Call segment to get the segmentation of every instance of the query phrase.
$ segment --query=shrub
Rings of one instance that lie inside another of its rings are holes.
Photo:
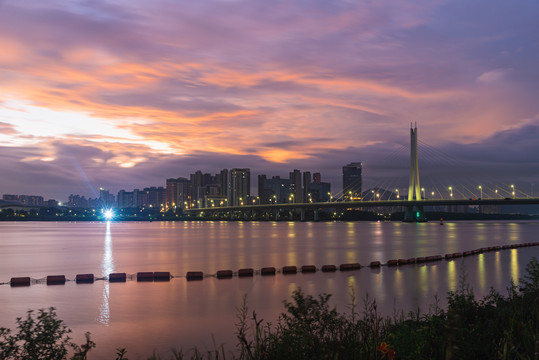
[[[63,360],[68,358],[68,354],[71,350],[73,354],[71,360],[85,360],[89,351],[95,347],[95,343],[90,340],[90,333],[85,333],[86,342],[80,346],[72,342],[70,336],[71,330],[64,325],[62,320],[58,319],[54,308],[52,307],[47,310],[40,309],[35,318],[33,310],[29,310],[25,319],[19,317],[16,319],[18,332],[13,335],[10,329],[4,328],[0,328],[0,359],[6,360],[17,359],[50,360]]]

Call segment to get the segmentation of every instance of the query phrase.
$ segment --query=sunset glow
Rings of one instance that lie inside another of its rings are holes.
[[[207,0],[193,2],[145,1],[70,1],[0,0],[0,146],[4,169],[2,177],[3,191],[16,193],[39,185],[30,177],[46,175],[53,181],[60,172],[69,192],[84,191],[78,174],[66,176],[73,163],[85,170],[94,186],[137,186],[160,184],[167,177],[182,176],[201,168],[213,173],[223,167],[251,167],[254,171],[284,174],[296,167],[312,168],[338,180],[340,166],[351,161],[375,162],[380,150],[407,144],[408,124],[418,122],[421,140],[450,152],[467,145],[476,160],[481,161],[498,137],[510,138],[512,150],[537,164],[537,142],[531,146],[529,138],[539,128],[539,27],[537,2],[397,1],[284,1],[266,2]],[[56,196],[61,192],[49,187],[34,190]],[[532,175],[523,170],[522,180]]]

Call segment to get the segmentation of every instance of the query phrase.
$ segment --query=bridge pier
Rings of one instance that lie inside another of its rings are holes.
[[[300,210],[300,221],[304,222],[305,220],[305,210],[306,209],[302,208]]]
[[[427,219],[424,212],[423,206],[418,206],[416,207],[412,206],[406,206],[405,215],[403,221],[404,222],[427,222]]]
[[[313,219],[315,222],[319,221],[319,210],[314,210],[313,213]]]

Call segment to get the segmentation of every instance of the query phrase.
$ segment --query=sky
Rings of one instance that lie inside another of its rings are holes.
[[[513,184],[530,192],[539,175],[539,0],[285,0],[188,0],[0,0],[0,193],[38,195],[65,201],[70,193],[93,197],[100,186],[112,191],[165,185],[166,178],[188,176],[198,170],[214,174],[225,168],[250,167],[254,186],[257,174],[286,176],[294,169],[321,173],[335,193],[341,186],[342,165],[362,161],[364,184],[408,187],[410,124],[417,123],[419,138],[419,162],[421,182],[432,187],[462,182],[470,185],[491,182],[503,187]]]

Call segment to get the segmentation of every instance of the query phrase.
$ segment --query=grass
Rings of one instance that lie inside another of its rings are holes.
[[[285,311],[281,314],[274,324],[258,319],[256,312],[250,312],[245,298],[237,313],[236,332],[238,342],[235,354],[226,354],[224,348],[215,346],[215,350],[202,353],[195,349],[188,353],[174,351],[171,359],[243,360],[298,359],[415,359],[477,360],[484,359],[539,359],[539,263],[534,257],[526,268],[526,274],[518,286],[510,284],[506,297],[493,290],[486,296],[478,301],[463,279],[457,291],[449,293],[447,311],[435,305],[430,313],[423,314],[419,311],[387,317],[380,315],[375,302],[366,298],[360,312],[353,297],[348,313],[340,313],[330,306],[330,294],[322,294],[315,297],[303,293],[301,289],[296,290],[289,301],[284,302]],[[79,345],[72,343],[69,337],[70,330],[65,327],[52,308],[47,311],[40,310],[36,319],[30,310],[26,319],[17,318],[18,332],[14,334],[8,329],[0,328],[0,359],[67,359],[71,350],[73,360],[83,360],[95,345],[87,334],[85,344]],[[117,349],[116,360],[128,360],[126,349]],[[156,352],[147,359],[152,360],[162,359]]]

